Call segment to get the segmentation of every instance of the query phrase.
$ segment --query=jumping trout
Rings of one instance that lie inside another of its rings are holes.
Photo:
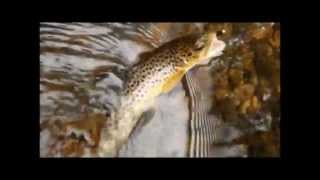
[[[167,93],[175,87],[189,69],[198,64],[202,64],[211,58],[221,55],[226,43],[217,39],[215,32],[207,32],[191,34],[187,36],[175,39],[146,54],[137,64],[132,67],[129,77],[122,92],[119,109],[112,113],[110,119],[106,122],[105,126],[101,132],[99,147],[98,152],[99,156],[108,157],[112,157],[117,156],[122,145],[126,143],[132,131],[136,125],[142,113],[144,112],[152,105],[155,98],[162,93]]]

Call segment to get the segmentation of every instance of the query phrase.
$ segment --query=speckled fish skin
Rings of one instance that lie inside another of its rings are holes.
[[[166,93],[173,89],[187,71],[195,65],[206,59],[221,55],[222,51],[225,46],[224,42],[217,39],[215,32],[205,32],[190,35],[173,40],[165,44],[151,52],[143,59],[131,69],[130,75],[123,90],[120,102],[120,106],[117,111],[112,114],[101,134],[99,150],[99,156],[110,157],[117,156],[117,152],[125,142],[126,142],[140,115],[153,104],[153,100],[162,93]]]

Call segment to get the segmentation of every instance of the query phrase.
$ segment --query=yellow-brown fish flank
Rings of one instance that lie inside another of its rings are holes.
[[[172,76],[179,71],[178,68],[182,68],[188,64],[185,63],[189,61],[193,58],[196,59],[197,57],[193,51],[194,44],[198,37],[197,35],[191,35],[189,36],[174,40],[160,47],[153,52],[153,56],[149,56],[148,59],[141,60],[141,62],[134,66],[133,71],[125,87],[123,95],[126,96],[134,96],[130,101],[143,100],[148,90],[153,87],[162,85],[170,76]]]

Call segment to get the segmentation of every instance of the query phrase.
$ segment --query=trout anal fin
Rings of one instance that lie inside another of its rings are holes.
[[[171,91],[181,80],[185,73],[185,71],[181,69],[182,70],[178,70],[178,72],[167,80],[166,83],[165,82],[162,88],[162,91],[163,93],[167,93]]]

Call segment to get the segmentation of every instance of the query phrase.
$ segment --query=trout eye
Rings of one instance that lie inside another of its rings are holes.
[[[221,37],[225,32],[225,30],[223,29],[218,31],[217,30],[216,35],[217,37]]]

